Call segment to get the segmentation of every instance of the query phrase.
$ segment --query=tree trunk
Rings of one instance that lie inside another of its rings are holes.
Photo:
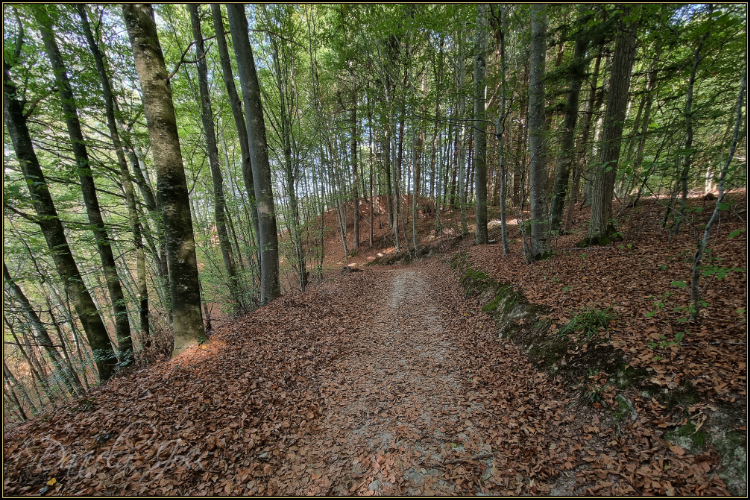
[[[627,108],[631,71],[635,57],[636,22],[622,22],[622,29],[618,32],[613,61],[601,142],[600,162],[596,169],[592,194],[592,209],[588,235],[586,239],[586,244],[606,244],[610,241],[609,237],[614,233],[614,228],[610,222],[612,215],[612,199],[621,145],[621,140]],[[623,17],[627,17],[632,9],[625,6]]]
[[[693,156],[691,151],[694,133],[693,128],[693,116],[692,105],[695,82],[698,65],[705,56],[701,56],[700,53],[704,42],[709,35],[711,31],[706,31],[699,41],[694,53],[694,59],[688,83],[687,95],[685,109],[686,128],[685,155],[683,159],[683,167],[680,178],[681,188],[681,197],[680,208],[677,215],[673,233],[675,236],[679,234],[682,222],[685,216],[685,209],[687,201],[688,185],[688,178]],[[709,4],[709,20],[713,10],[713,5]]]
[[[239,283],[226,221],[227,212],[223,189],[223,177],[221,171],[210,95],[208,85],[208,71],[205,59],[206,55],[200,23],[199,4],[188,4],[188,10],[190,14],[192,32],[195,43],[195,50],[197,63],[201,117],[206,143],[213,187],[214,209],[214,215],[222,258],[228,277],[230,292],[239,308],[243,307],[242,298],[239,292]]]
[[[358,188],[359,180],[359,176],[357,160],[357,94],[356,87],[353,91],[351,117],[351,160],[353,176],[354,205],[353,224],[354,239],[353,250],[359,250],[360,244],[360,231],[359,196]]]
[[[134,55],[135,63],[142,89],[144,110],[147,122],[157,176],[157,189],[164,221],[166,248],[169,270],[174,336],[173,356],[179,354],[205,337],[201,308],[201,301],[195,244],[187,187],[172,98],[172,93],[156,28],[153,10],[150,4],[124,4],[122,10]]]
[[[458,70],[458,90],[459,94],[458,109],[458,117],[457,127],[460,126],[460,136],[457,128],[457,134],[458,168],[457,176],[458,178],[458,198],[460,206],[461,236],[464,237],[468,234],[468,230],[466,218],[466,142],[466,128],[463,122],[465,115],[465,96],[464,92],[465,78],[465,72],[464,36],[463,30],[458,36],[459,53]]]
[[[255,234],[259,234],[257,206],[255,202],[255,194],[246,123],[245,122],[240,99],[236,89],[230,58],[226,42],[220,4],[211,4],[213,18],[219,55],[222,68],[222,73],[239,139],[242,158],[242,175],[249,198],[251,207],[252,222]],[[260,261],[260,249],[257,255]]]
[[[300,290],[304,291],[307,285],[307,273],[304,253],[302,247],[300,228],[300,218],[297,199],[292,151],[291,125],[286,100],[286,94],[287,90],[284,76],[281,71],[281,63],[276,39],[272,36],[271,40],[273,61],[280,101],[280,107],[281,135],[284,159],[284,167],[291,214],[291,237],[294,247],[295,257],[297,264]]]
[[[102,88],[102,92],[104,99],[107,124],[120,169],[121,181],[125,195],[130,225],[133,232],[133,239],[135,251],[139,308],[139,315],[141,342],[148,342],[149,336],[149,303],[146,276],[145,257],[142,236],[142,229],[138,214],[132,181],[123,149],[115,116],[115,105],[110,82],[104,63],[103,55],[93,35],[87,17],[85,4],[76,4],[82,23],[83,31],[90,49],[94,57]]]
[[[368,101],[368,137],[370,185],[369,216],[369,247],[372,248],[373,246],[374,216],[373,212],[374,196],[375,196],[374,189],[374,174],[375,170],[373,162],[373,148],[372,111]]]
[[[84,393],[83,389],[77,381],[66,372],[65,361],[55,347],[53,342],[36,312],[32,307],[24,293],[11,277],[4,261],[3,264],[3,277],[6,285],[12,296],[17,300],[27,319],[30,327],[34,334],[34,338],[39,347],[43,347],[45,351],[51,360],[56,371],[62,373],[64,381],[68,389],[71,393],[80,395]]]
[[[546,19],[546,4],[534,4],[531,8],[531,24],[532,34],[530,52],[529,105],[529,117],[528,121],[530,142],[530,180],[531,228],[531,260],[538,260],[545,257],[549,251],[546,217],[546,196],[544,188],[546,178],[544,134],[545,94],[544,81],[545,75],[546,35],[547,24]]]
[[[721,171],[718,183],[718,188],[719,192],[714,210],[704,230],[703,238],[698,243],[698,247],[694,256],[693,266],[691,272],[691,294],[690,321],[696,321],[699,317],[700,295],[700,280],[702,259],[707,246],[710,235],[710,230],[718,215],[722,204],[725,192],[725,180],[735,153],[740,136],[740,129],[742,122],[742,111],[744,99],[744,93],[746,85],[746,78],[747,66],[744,67],[742,76],[736,108],[736,117],[733,138],[726,161]]]
[[[268,157],[268,150],[261,98],[261,94],[252,51],[248,37],[248,27],[243,4],[226,4],[238,67],[245,109],[256,201],[258,205],[259,225],[259,236],[261,251],[261,305],[265,305],[280,295],[277,228],[273,197],[271,172]]]
[[[574,55],[570,70],[571,74],[560,141],[561,150],[556,172],[550,208],[550,231],[559,232],[561,228],[562,214],[566,196],[571,166],[575,156],[575,133],[578,111],[580,89],[585,73],[585,54],[588,41],[584,34],[579,34],[575,44]]]
[[[507,84],[506,77],[507,73],[506,64],[505,35],[508,29],[507,22],[506,8],[502,3],[499,7],[499,22],[496,26],[495,33],[499,46],[501,89],[500,112],[496,125],[496,135],[498,142],[499,169],[500,173],[499,185],[501,234],[504,255],[509,255],[509,250],[505,210],[506,200],[506,187],[505,144],[503,134],[505,133],[506,107]],[[508,137],[512,136],[509,130]]]
[[[32,144],[21,105],[18,100],[16,87],[10,78],[10,66],[4,63],[4,120],[33,202],[34,209],[38,217],[37,222],[42,231],[59,275],[79,317],[91,347],[98,356],[96,363],[100,381],[106,381],[113,373],[115,355],[104,324],[77,267],[73,257]]]
[[[37,5],[34,10],[35,17],[39,25],[46,52],[55,76],[62,109],[75,159],[88,219],[93,233],[105,276],[110,299],[114,312],[115,330],[121,365],[126,366],[132,362],[132,341],[126,303],[117,271],[111,244],[100,209],[86,145],[82,133],[77,111],[76,102],[67,75],[67,71],[56,41],[52,26],[52,22],[44,5]]]
[[[486,4],[478,4],[477,9],[477,16],[475,57],[474,68],[475,72],[474,83],[475,88],[474,115],[475,138],[474,171],[476,199],[476,219],[477,225],[476,244],[484,244],[488,243],[487,187],[486,144],[487,146],[486,131],[485,88],[486,56],[488,41]]]

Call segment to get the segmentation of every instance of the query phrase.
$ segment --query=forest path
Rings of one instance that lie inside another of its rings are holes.
[[[454,353],[458,348],[452,345],[441,322],[428,277],[423,271],[407,268],[383,272],[391,278],[381,280],[382,290],[372,294],[378,302],[377,312],[369,324],[360,324],[349,350],[341,355],[330,368],[335,379],[324,382],[327,406],[322,412],[324,432],[316,436],[299,436],[312,448],[325,447],[332,451],[325,462],[311,470],[312,484],[304,480],[287,482],[287,494],[382,494],[386,495],[457,494],[456,482],[444,480],[445,464],[463,464],[466,469],[475,468],[478,475],[492,466],[492,451],[487,438],[467,417],[477,414],[479,419],[486,416],[481,404],[472,401],[477,396],[461,389],[462,372]],[[287,464],[292,471],[310,463],[307,459],[298,456],[298,463]],[[446,434],[446,427],[461,428],[453,435]],[[456,476],[458,485],[465,481]],[[491,490],[478,488],[487,494]]]
[[[491,315],[482,311],[476,299],[466,298],[458,277],[443,261],[435,260],[330,277],[303,294],[289,295],[221,328],[209,343],[170,360],[116,379],[95,391],[85,405],[71,406],[25,424],[5,436],[5,492],[27,494],[42,491],[53,477],[55,494],[99,494],[370,495],[425,495],[582,493],[587,486],[622,493],[632,480],[615,479],[616,471],[638,465],[637,454],[613,449],[620,442],[611,429],[600,429],[597,414],[590,408],[571,408],[571,394],[561,381],[537,370],[520,347],[499,340]],[[588,467],[595,459],[597,471]]]

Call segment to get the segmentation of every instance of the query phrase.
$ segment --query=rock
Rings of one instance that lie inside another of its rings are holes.
[[[373,491],[379,491],[381,485],[381,481],[380,480],[376,480],[372,482],[371,482],[368,487],[368,490]]]

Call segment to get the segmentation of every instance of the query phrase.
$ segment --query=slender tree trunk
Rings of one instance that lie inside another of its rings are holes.
[[[281,64],[277,41],[272,36],[271,40],[273,61],[276,77],[276,81],[280,99],[280,109],[281,135],[284,159],[284,167],[291,214],[291,239],[293,243],[297,265],[300,290],[304,291],[307,285],[307,273],[304,253],[302,247],[300,228],[300,219],[296,189],[292,151],[291,126],[286,96],[286,82],[281,70]]]
[[[201,32],[199,4],[188,4],[194,41],[197,64],[201,118],[207,149],[213,187],[214,209],[214,215],[222,258],[228,277],[230,292],[239,308],[243,307],[242,298],[238,291],[239,286],[237,273],[226,221],[227,212],[223,188],[223,177],[221,171],[210,95],[208,85],[208,72],[205,49]]]
[[[735,153],[740,137],[740,128],[742,124],[742,110],[744,102],[744,94],[746,86],[746,78],[747,66],[744,67],[742,76],[736,108],[736,117],[733,138],[726,161],[721,171],[718,183],[719,194],[716,201],[714,211],[705,228],[703,237],[698,243],[698,247],[694,256],[694,260],[691,275],[691,296],[690,321],[696,321],[699,317],[700,295],[700,280],[702,259],[706,249],[710,235],[710,230],[712,226],[719,214],[725,193],[725,180]]]
[[[142,91],[144,110],[148,126],[157,178],[158,194],[164,220],[166,248],[169,269],[171,301],[173,315],[174,345],[173,355],[179,354],[205,337],[201,308],[200,288],[190,205],[172,98],[172,93],[156,28],[153,10],[150,4],[123,4],[122,11],[133,51]]]
[[[354,239],[353,250],[359,250],[360,244],[360,225],[359,202],[360,197],[358,192],[359,176],[357,160],[357,93],[355,88],[353,92],[351,116],[351,160],[353,176],[354,204],[353,225]]]
[[[374,174],[375,170],[373,162],[373,149],[372,110],[368,99],[368,138],[370,182],[369,218],[369,248],[373,247],[374,216],[373,211],[373,199],[375,195],[374,190]]]
[[[220,4],[211,4],[212,14],[222,70],[222,77],[224,81],[239,139],[242,158],[242,175],[249,198],[251,207],[252,221],[255,234],[259,234],[257,206],[255,202],[255,193],[246,124],[244,118],[241,101],[237,92],[225,36]],[[258,254],[259,261],[261,257],[259,249]]]
[[[35,405],[25,389],[13,374],[8,368],[4,359],[3,362],[3,369],[4,375],[11,389],[15,401],[19,408],[23,408],[19,400],[15,394],[15,388],[18,387],[19,391],[29,404],[32,414],[39,414],[39,409]],[[26,413],[21,410],[22,416],[26,419],[28,419]]]
[[[465,81],[465,72],[464,35],[462,31],[459,35],[458,87],[459,94],[458,109],[458,118],[460,125],[460,136],[457,132],[458,171],[457,173],[458,181],[458,198],[460,205],[461,237],[465,237],[468,233],[468,229],[466,217],[466,127],[463,123],[465,116],[465,95],[464,91]]]
[[[142,229],[136,205],[136,201],[131,178],[120,137],[115,114],[115,104],[108,74],[104,64],[103,55],[94,37],[89,24],[85,4],[76,4],[86,39],[93,56],[100,79],[104,99],[107,124],[120,169],[121,180],[128,210],[128,215],[133,235],[136,265],[139,309],[140,334],[143,342],[147,342],[149,337],[149,303],[146,279],[145,257],[142,236]]]
[[[391,156],[390,137],[389,130],[386,129],[383,139],[383,150],[384,166],[383,166],[386,176],[386,182],[387,188],[386,192],[387,196],[387,212],[389,228],[393,228],[393,219],[394,221],[393,212],[394,212],[392,200],[392,191],[391,168]]]
[[[16,88],[10,77],[7,61],[4,65],[4,120],[33,202],[34,209],[38,217],[37,222],[44,236],[56,267],[68,295],[71,299],[85,331],[92,349],[99,355],[96,362],[100,381],[106,381],[113,373],[115,355],[104,324],[77,267],[73,257],[32,144],[21,104],[18,100]]]
[[[501,231],[501,235],[504,255],[510,254],[507,235],[507,227],[505,211],[506,199],[506,180],[507,176],[505,162],[506,153],[503,135],[505,132],[507,84],[505,37],[507,30],[507,17],[505,4],[499,6],[499,23],[496,27],[495,34],[500,50],[500,66],[501,88],[500,113],[496,123],[496,136],[498,140],[498,145],[499,167],[500,175],[499,184]],[[512,136],[509,130],[508,137]]]
[[[584,59],[588,40],[586,39],[584,34],[580,34],[576,40],[573,61],[570,69],[571,73],[564,118],[562,126],[562,135],[560,139],[560,154],[553,186],[552,201],[550,207],[550,231],[559,232],[561,228],[562,216],[571,167],[575,156],[575,131],[578,114],[579,98],[581,84],[585,75],[585,63]]]
[[[531,260],[538,260],[545,257],[549,251],[546,217],[546,198],[544,187],[546,178],[545,159],[544,114],[545,90],[544,86],[545,72],[546,38],[547,23],[546,18],[546,4],[533,4],[531,17],[532,33],[530,57],[529,100],[529,129],[531,160],[530,165],[531,240]]]
[[[66,372],[64,360],[56,348],[46,329],[25,295],[18,285],[12,279],[4,261],[3,263],[3,277],[7,288],[18,303],[26,316],[29,325],[34,334],[34,338],[38,346],[43,348],[51,360],[55,371],[62,373],[63,379],[69,391],[72,393],[82,394],[84,389]]]
[[[564,231],[568,232],[572,229],[574,208],[578,200],[580,180],[586,165],[586,153],[588,150],[588,140],[590,133],[594,113],[596,108],[597,84],[602,55],[602,49],[600,44],[596,58],[593,72],[590,80],[591,82],[587,104],[578,145],[578,158],[572,182],[571,195],[566,216],[564,227]]]
[[[477,17],[474,73],[474,132],[475,141],[474,158],[474,171],[476,199],[476,219],[477,225],[476,244],[488,244],[487,186],[487,169],[486,158],[487,152],[486,125],[486,98],[485,93],[486,55],[488,43],[487,18],[487,4],[478,4],[477,9]]]
[[[685,155],[683,159],[683,166],[680,178],[681,188],[681,199],[679,211],[677,215],[673,232],[675,236],[679,234],[682,221],[684,217],[688,191],[688,178],[693,156],[691,151],[694,133],[693,128],[693,116],[692,105],[696,75],[698,66],[703,58],[700,53],[704,42],[709,35],[711,31],[706,31],[699,41],[694,53],[694,59],[688,83],[687,96],[685,107],[686,130]],[[709,4],[709,19],[713,11],[713,5]]]
[[[86,211],[100,257],[115,318],[115,330],[121,364],[125,366],[132,362],[132,341],[126,303],[117,271],[110,241],[101,213],[97,197],[93,174],[86,145],[82,133],[77,111],[76,102],[67,75],[67,71],[56,41],[51,20],[44,5],[37,5],[34,10],[35,17],[39,25],[46,52],[55,76],[64,117],[77,167]]]
[[[231,33],[235,49],[245,109],[256,201],[258,205],[259,225],[259,236],[261,251],[261,305],[265,305],[280,295],[278,246],[276,216],[275,214],[270,165],[268,159],[268,150],[261,98],[261,94],[252,51],[248,37],[248,27],[243,4],[227,4]]]
[[[622,28],[618,33],[614,55],[601,142],[600,162],[596,170],[592,192],[592,212],[588,235],[586,240],[587,244],[607,244],[614,230],[610,220],[612,216],[612,199],[621,145],[621,140],[627,107],[631,73],[636,51],[635,43],[637,26],[635,21],[628,24],[623,23]],[[627,6],[624,10],[624,18],[632,11]]]

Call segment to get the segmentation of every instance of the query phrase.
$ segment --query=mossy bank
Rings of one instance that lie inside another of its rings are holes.
[[[467,297],[477,297],[484,311],[493,315],[499,340],[510,341],[522,347],[530,358],[540,369],[563,378],[570,386],[578,391],[578,404],[588,404],[600,402],[603,391],[615,392],[614,403],[609,410],[609,420],[619,433],[631,422],[638,420],[639,415],[631,400],[635,394],[656,400],[673,413],[684,412],[687,422],[683,427],[665,429],[662,437],[671,444],[679,446],[694,454],[700,453],[711,445],[721,456],[721,466],[717,471],[732,494],[744,496],[746,489],[746,440],[744,403],[737,403],[703,412],[701,417],[688,415],[686,408],[700,401],[702,396],[690,382],[684,382],[674,389],[667,390],[649,382],[650,375],[647,370],[630,366],[623,352],[612,346],[606,337],[606,325],[616,317],[606,310],[586,309],[577,312],[569,323],[556,330],[552,328],[552,321],[544,316],[551,311],[549,307],[530,303],[524,296],[522,290],[513,284],[498,282],[485,273],[473,267],[467,252],[461,251],[451,257],[449,265],[460,273],[460,281]],[[597,380],[606,380],[605,385],[597,384]],[[693,422],[700,417],[703,422]],[[606,409],[610,405],[599,405]]]

